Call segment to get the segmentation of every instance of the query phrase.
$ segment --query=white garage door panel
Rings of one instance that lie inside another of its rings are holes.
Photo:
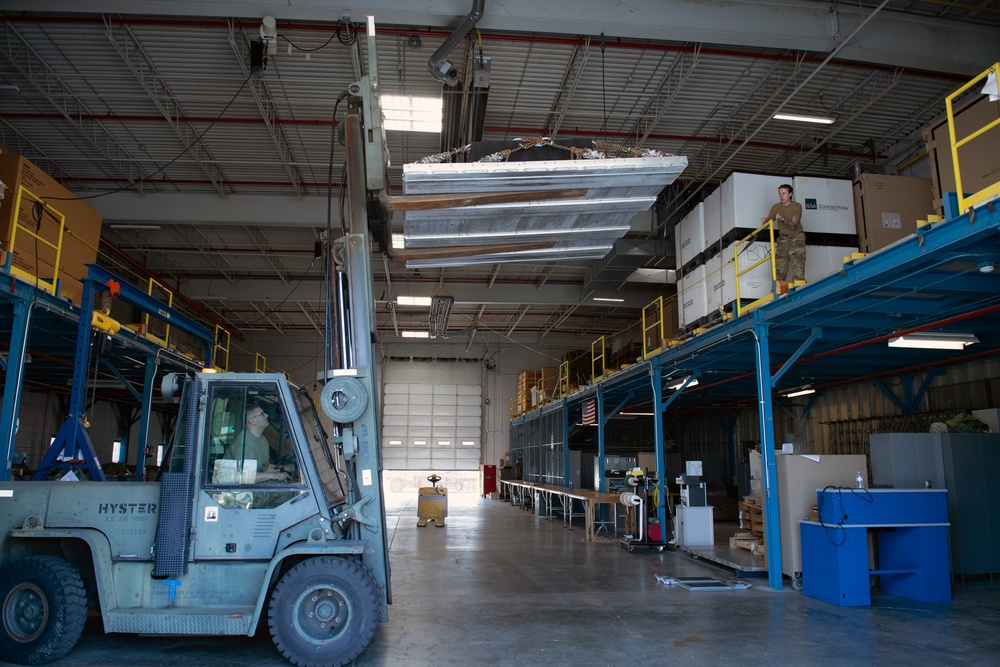
[[[433,419],[428,415],[410,415],[407,424],[410,429],[419,428],[425,428],[429,429],[433,423]]]
[[[383,400],[383,442],[386,469],[424,470],[431,467],[439,469],[476,470],[479,464],[482,439],[482,387],[478,384],[481,370],[477,365],[453,362],[415,362],[391,361],[386,364],[383,376],[385,380]],[[390,439],[403,442],[399,445],[388,445]]]

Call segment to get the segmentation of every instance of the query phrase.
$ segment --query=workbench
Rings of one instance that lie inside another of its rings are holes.
[[[951,578],[949,560],[947,491],[940,489],[862,489],[830,487],[817,491],[819,521],[800,521],[801,531],[803,594],[841,606],[870,606],[870,576],[879,575],[882,592],[923,602],[946,602],[951,600]],[[876,569],[869,569],[868,531],[875,531],[878,548],[878,563]]]
[[[607,531],[609,524],[613,525],[615,536],[617,536],[617,507],[612,507],[612,521],[601,521],[596,517],[599,505],[608,505],[617,506],[620,495],[583,489],[575,489],[520,480],[500,480],[500,484],[506,486],[512,504],[516,504],[523,509],[529,505],[529,499],[535,494],[541,494],[546,500],[546,518],[551,521],[554,516],[553,509],[554,501],[558,500],[562,513],[564,526],[572,531],[572,518],[581,515],[573,512],[573,501],[580,501],[584,509],[582,515],[585,519],[586,540],[595,542],[597,533],[603,530]]]

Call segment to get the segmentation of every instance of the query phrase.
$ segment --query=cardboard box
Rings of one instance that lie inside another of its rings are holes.
[[[22,186],[65,217],[59,268],[61,293],[79,304],[82,293],[82,281],[87,275],[86,265],[96,261],[101,232],[102,217],[88,205],[50,177],[36,165],[24,157],[0,147],[0,178],[8,188],[5,199],[0,205],[0,242],[4,251],[11,252],[10,242],[14,226],[13,217],[18,186]],[[14,236],[13,266],[45,280],[51,279],[56,258],[54,249],[36,240],[21,228]],[[24,194],[18,214],[19,225],[30,227],[39,236],[53,243],[59,242],[58,224],[53,216],[45,213],[37,223],[33,216],[34,202]]]
[[[860,180],[853,184],[856,224],[860,251],[868,253],[874,252],[914,233],[917,219],[925,219],[934,212],[932,188],[932,179],[874,174],[862,174]]]
[[[1000,181],[1000,126],[982,135],[959,149],[959,157],[963,190],[971,194]],[[947,117],[943,116],[923,131],[928,153],[933,185],[932,189],[933,205],[937,214],[943,214],[943,193],[955,191],[954,167],[951,153]],[[977,95],[954,110],[956,138],[962,139],[1000,116],[1000,102],[990,102],[986,96]]]

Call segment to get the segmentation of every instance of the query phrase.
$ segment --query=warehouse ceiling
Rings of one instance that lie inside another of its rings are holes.
[[[672,225],[732,171],[849,177],[857,163],[893,166],[921,160],[921,130],[944,112],[943,97],[1000,58],[1000,13],[995,2],[711,2],[638,0],[628,3],[486,1],[476,29],[447,55],[465,84],[472,84],[474,58],[490,58],[489,91],[481,121],[486,142],[550,136],[555,144],[594,139],[686,157],[689,165],[603,259],[411,267],[378,251],[374,257],[378,328],[383,340],[393,341],[405,329],[428,329],[428,307],[394,306],[397,295],[453,297],[446,337],[468,343],[477,332],[524,340],[588,345],[596,337],[633,328],[642,305],[671,290],[663,270],[674,268]],[[116,1],[74,2],[37,0],[4,2],[0,33],[0,142],[39,165],[104,215],[102,262],[124,274],[154,278],[177,289],[187,309],[244,337],[258,330],[322,332],[324,263],[316,251],[328,225],[340,228],[344,149],[331,144],[336,97],[366,73],[365,14],[375,15],[382,94],[440,97],[444,86],[428,73],[428,60],[476,6],[467,0],[386,0],[322,7],[315,3]],[[443,145],[440,133],[388,131],[390,193],[402,194],[402,165],[462,144]],[[277,49],[262,72],[251,72],[251,50],[266,14],[277,19]],[[827,127],[771,120],[777,110],[835,117]],[[596,296],[625,298],[615,309],[593,301]],[[465,126],[477,120],[466,99]]]

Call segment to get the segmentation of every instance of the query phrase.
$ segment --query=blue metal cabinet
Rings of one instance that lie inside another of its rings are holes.
[[[883,592],[923,602],[942,602],[951,600],[951,581],[948,545],[947,491],[942,490],[874,490],[839,488],[817,491],[820,522],[801,521],[801,538],[803,569],[803,594],[841,606],[870,605],[869,577],[878,574]],[[868,568],[868,530],[876,530],[879,564],[875,571]]]

